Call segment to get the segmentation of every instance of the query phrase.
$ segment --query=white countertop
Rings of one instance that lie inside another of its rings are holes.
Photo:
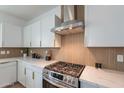
[[[80,80],[83,81],[83,80],[93,83],[97,84],[101,86],[113,88],[123,88],[124,86],[124,72],[117,71],[105,69],[96,69],[95,67],[87,66],[86,66],[80,77]]]
[[[15,58],[2,58],[4,59],[0,59],[0,63],[8,62],[17,61],[17,59]]]
[[[44,68],[45,66],[50,64],[53,63],[57,62],[57,60],[45,61],[47,60],[41,59],[36,59],[29,57],[24,58],[22,57],[18,57],[14,58],[8,58],[0,59],[0,63],[9,62],[18,61],[22,61],[30,64],[38,67]]]

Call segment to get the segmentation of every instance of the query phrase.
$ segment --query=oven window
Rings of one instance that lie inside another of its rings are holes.
[[[43,88],[59,88],[57,86],[53,85],[47,81],[43,79]]]

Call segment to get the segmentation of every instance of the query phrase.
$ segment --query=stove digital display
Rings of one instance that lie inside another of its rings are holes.
[[[60,80],[63,80],[63,75],[62,75],[55,73],[51,73],[51,76]]]

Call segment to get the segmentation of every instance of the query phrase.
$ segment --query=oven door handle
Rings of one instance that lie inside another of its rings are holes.
[[[48,79],[48,78],[43,76],[43,79],[47,81],[55,86],[59,87],[60,88],[64,88],[68,87],[69,88],[73,88],[70,86],[65,85],[65,87],[63,84],[63,86],[59,84],[52,82],[52,80]]]

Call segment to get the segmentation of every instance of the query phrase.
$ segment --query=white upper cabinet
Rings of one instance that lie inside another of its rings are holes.
[[[42,21],[41,25],[42,24],[41,30],[42,30],[41,38],[42,42],[42,47],[54,47],[54,39],[55,41],[54,37],[54,33],[51,32],[52,26],[53,28],[55,23],[54,22],[54,17],[53,19],[54,15],[52,14],[48,14],[50,13],[43,15],[42,18],[41,23]]]
[[[31,25],[27,25],[29,26],[24,27],[23,36],[23,46],[26,47],[30,47],[31,45]]]
[[[3,47],[22,47],[22,30],[20,26],[13,25],[11,24],[6,23],[5,22],[4,26],[3,30],[4,28],[3,35]]]
[[[124,28],[124,6],[97,6],[89,5],[91,6],[86,6],[85,9],[85,45],[88,47],[124,47],[124,30],[123,32]]]
[[[41,22],[39,21],[36,22],[32,24],[31,38],[31,46],[34,47],[40,47],[41,46],[41,42],[40,38],[41,34]]]
[[[41,35],[42,47],[60,47],[61,45],[61,36],[59,35],[54,34],[56,33],[51,32],[51,29],[55,27],[56,21],[56,16],[60,17],[60,13],[61,15],[60,11],[60,7],[56,7],[58,8],[53,9],[50,11],[42,15],[41,24],[42,24],[41,28],[42,34]],[[57,43],[58,42],[60,43]]]
[[[24,39],[23,37],[24,43],[24,47],[61,47],[61,36],[56,34],[52,32],[51,33],[51,29],[55,27],[55,24],[57,24],[58,20],[56,22],[56,17],[59,18],[60,18],[61,14],[61,7],[59,7],[61,6],[57,7],[41,15],[41,18],[37,21],[29,25],[24,28]]]
[[[1,23],[0,26],[0,47],[22,47],[22,28],[19,26],[8,23]]]
[[[41,34],[41,27],[40,29],[41,25],[40,21],[38,21],[34,23],[25,27],[24,28],[24,33],[23,31],[24,38],[23,39],[24,43],[24,47],[40,47],[41,46],[41,42],[40,38]]]
[[[3,41],[2,36],[2,22],[0,25],[0,47],[2,47],[2,39]]]

